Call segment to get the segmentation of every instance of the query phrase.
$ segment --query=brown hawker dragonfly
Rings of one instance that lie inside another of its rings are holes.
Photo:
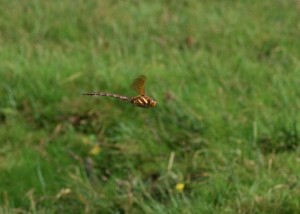
[[[103,92],[99,92],[85,93],[81,95],[96,96],[105,96],[112,97],[125,101],[127,101],[139,107],[147,108],[150,107],[155,107],[156,105],[156,101],[153,99],[145,95],[145,88],[146,76],[142,75],[138,76],[133,82],[131,86],[137,93],[138,91],[139,96],[136,96],[131,98],[129,97],[116,94],[109,93]]]

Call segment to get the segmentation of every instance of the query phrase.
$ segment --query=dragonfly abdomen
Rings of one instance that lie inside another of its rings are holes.
[[[94,92],[90,93],[85,93],[81,95],[96,96],[102,96],[113,97],[118,99],[127,101],[131,101],[131,97],[130,99],[129,97],[116,94],[109,93],[103,92]]]

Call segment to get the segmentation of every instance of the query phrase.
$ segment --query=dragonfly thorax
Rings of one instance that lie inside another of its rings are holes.
[[[151,107],[155,107],[156,105],[156,101],[149,97],[144,95],[141,95],[131,98],[131,103],[132,103],[137,106],[146,108]]]

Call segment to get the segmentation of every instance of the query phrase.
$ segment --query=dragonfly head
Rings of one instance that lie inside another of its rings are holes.
[[[156,101],[151,99],[150,101],[150,105],[151,107],[155,107],[157,102]]]

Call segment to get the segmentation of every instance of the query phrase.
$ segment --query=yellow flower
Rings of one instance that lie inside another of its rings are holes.
[[[175,187],[175,189],[179,192],[183,192],[185,185],[184,183],[177,183]]]
[[[101,151],[101,149],[99,145],[96,144],[90,149],[89,154],[94,156],[98,155]]]

